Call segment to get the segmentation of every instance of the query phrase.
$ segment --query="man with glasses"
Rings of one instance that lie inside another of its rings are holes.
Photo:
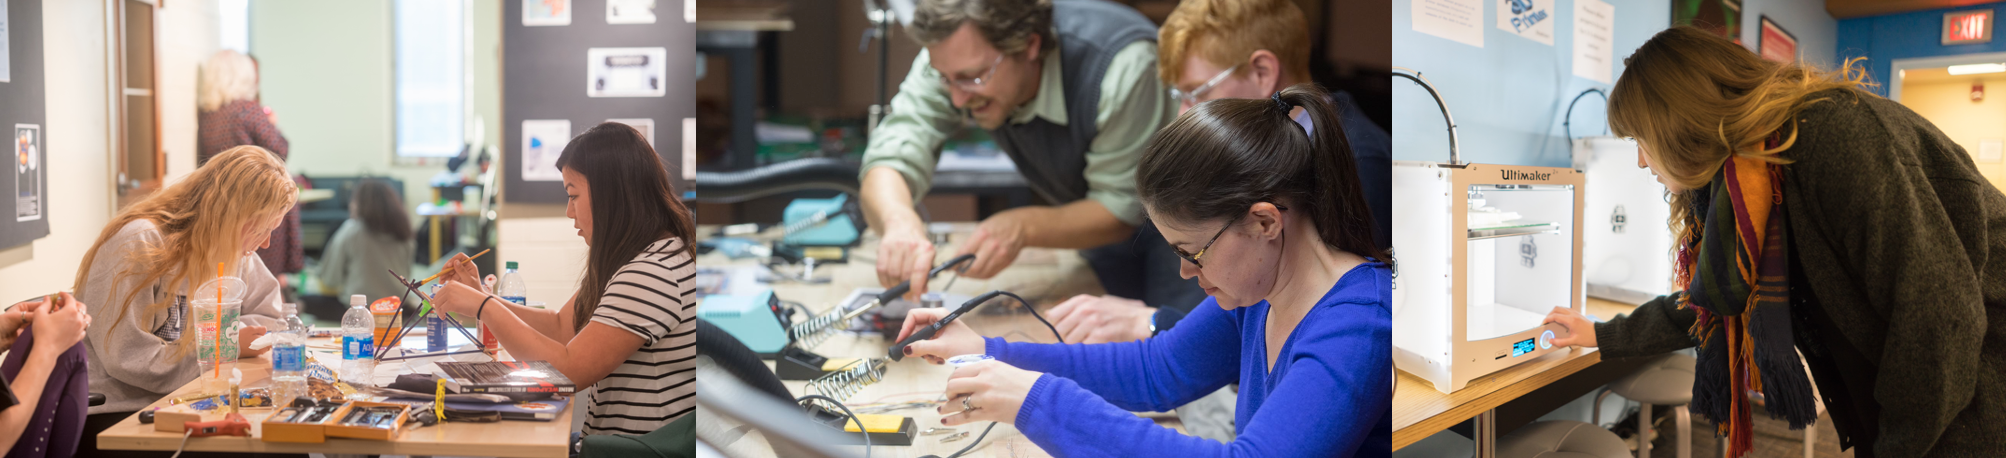
[[[988,131],[1038,196],[1051,205],[1009,209],[986,218],[959,251],[977,255],[963,276],[988,279],[1010,265],[1026,246],[1079,249],[1110,294],[1154,304],[1178,304],[1186,309],[1204,298],[1201,287],[1177,274],[1180,261],[1146,219],[1135,192],[1135,169],[1146,140],[1175,117],[1176,108],[1156,74],[1155,25],[1131,8],[1102,0],[919,0],[908,30],[924,48],[892,101],[889,114],[872,134],[864,157],[862,201],[869,223],[881,233],[876,272],[886,287],[910,279],[914,296],[926,290],[926,274],[937,256],[912,203],[927,191],[942,142],[968,119]],[[1152,316],[1132,317],[1137,328],[1150,329]]]

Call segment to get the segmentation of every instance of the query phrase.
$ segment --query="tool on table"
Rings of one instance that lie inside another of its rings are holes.
[[[1037,313],[1027,300],[1013,293],[998,290],[983,294],[967,301],[945,316],[934,322],[914,330],[912,334],[901,340],[889,348],[887,354],[893,361],[899,361],[903,359],[906,347],[915,342],[931,338],[943,328],[974,308],[999,296],[1007,296],[1015,299],[1023,305],[1037,319],[1048,326],[1059,340],[1063,341],[1063,337],[1050,322]]]
[[[876,383],[881,380],[888,362],[882,359],[869,358],[861,360],[842,369],[825,374],[808,382],[808,387],[811,392],[839,400],[847,399],[866,386]]]
[[[238,413],[233,412],[227,414],[223,419],[209,422],[184,422],[184,428],[188,430],[192,437],[230,436],[238,436],[249,437],[251,425],[245,417]]]
[[[782,349],[776,361],[776,374],[785,380],[806,380],[822,376],[827,358],[809,351],[823,342],[841,328],[842,324],[901,297],[911,290],[910,281],[906,281],[884,291],[871,300],[846,304],[804,321],[788,325],[788,335],[791,343]],[[947,270],[973,261],[975,255],[967,254],[955,257],[929,271],[927,276],[934,277]],[[771,309],[777,316],[784,316],[775,304]]]

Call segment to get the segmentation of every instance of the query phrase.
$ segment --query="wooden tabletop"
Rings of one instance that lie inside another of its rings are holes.
[[[697,29],[703,31],[749,31],[754,32],[787,31],[794,29],[794,24],[787,14],[788,4],[779,2],[767,1],[712,1],[699,3],[696,7]]]
[[[1430,382],[1405,372],[1400,372],[1393,400],[1393,448],[1397,450],[1598,363],[1601,359],[1597,350],[1576,347],[1558,351],[1469,382],[1464,389],[1448,394],[1441,393]],[[1631,311],[1636,306],[1591,298],[1587,305],[1588,313],[1603,320]]]
[[[270,443],[261,440],[262,422],[275,409],[267,408],[247,408],[239,411],[252,425],[252,437],[212,437],[187,439],[187,451],[405,455],[493,456],[498,457],[567,457],[573,410],[583,402],[572,402],[560,417],[551,421],[505,421],[490,423],[447,423],[436,426],[409,425],[399,438],[389,441],[331,438],[322,444]],[[139,423],[136,413],[98,435],[99,448],[111,450],[177,450],[183,440],[182,434],[155,431],[155,425]],[[237,366],[243,373],[243,386],[256,387],[266,385],[270,374],[270,361],[262,357],[239,360]],[[198,380],[182,387],[148,408],[167,406],[167,400],[199,392]]]
[[[1041,313],[1058,302],[1077,294],[1103,294],[1093,273],[1074,250],[1027,248],[1010,267],[991,280],[959,279],[948,285],[952,272],[945,272],[930,285],[932,290],[948,287],[948,293],[971,296],[998,289],[1014,292],[1038,304]],[[769,284],[780,300],[800,302],[816,314],[830,308],[857,288],[878,287],[874,263],[876,239],[867,235],[863,245],[852,250],[850,263],[817,266],[816,272],[832,280],[824,284],[782,282]],[[844,401],[853,408],[882,402],[937,401],[953,368],[913,358],[889,364],[882,381],[865,387]],[[1014,341],[1055,342],[1049,330],[1012,302],[997,302],[963,316],[961,320],[985,336],[1001,336]],[[952,442],[939,442],[945,435],[919,436],[912,446],[881,446],[873,448],[873,456],[916,457],[929,454],[946,456],[972,443],[988,422],[955,427],[956,432],[969,432],[968,438]],[[855,357],[884,358],[891,341],[874,334],[841,333],[808,350],[830,358]],[[1010,424],[999,424],[968,456],[1041,457],[1051,455],[1039,449]],[[764,437],[756,433],[723,447],[728,453],[771,456]],[[942,426],[933,407],[920,407],[882,413],[913,417],[920,430]],[[716,252],[699,257],[699,264],[707,268],[758,265],[752,260],[731,260]],[[960,224],[948,244],[938,246],[938,259],[949,259],[974,225]],[[810,394],[805,381],[784,381],[789,391],[798,396]],[[1172,416],[1148,414],[1160,424],[1174,428],[1182,427]],[[753,239],[768,241],[778,232],[770,231]],[[699,228],[699,234],[713,233],[714,228]]]

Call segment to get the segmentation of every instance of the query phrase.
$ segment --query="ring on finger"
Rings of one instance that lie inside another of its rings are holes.
[[[979,408],[971,405],[971,401],[972,397],[968,397],[962,399],[961,403],[964,408],[964,412],[968,412],[978,410]]]

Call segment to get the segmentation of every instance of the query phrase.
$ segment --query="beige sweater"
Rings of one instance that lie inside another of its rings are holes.
[[[176,356],[175,341],[162,338],[176,334],[165,312],[147,316],[143,309],[165,295],[181,296],[201,283],[174,286],[157,284],[141,289],[128,302],[118,302],[140,280],[120,277],[118,273],[127,269],[128,255],[144,245],[161,243],[163,236],[152,222],[142,220],[129,223],[98,249],[82,289],[74,293],[94,318],[84,342],[90,358],[90,392],[105,394],[106,404],[88,409],[90,414],[137,411],[196,378],[200,366],[192,350]],[[240,321],[247,325],[266,326],[269,330],[283,321],[279,317],[280,285],[256,255],[246,254],[234,274],[248,283],[249,291],[242,306]],[[176,301],[183,323],[178,326],[180,338],[195,339],[196,331],[187,321],[186,302]],[[127,315],[113,324],[121,310]]]

